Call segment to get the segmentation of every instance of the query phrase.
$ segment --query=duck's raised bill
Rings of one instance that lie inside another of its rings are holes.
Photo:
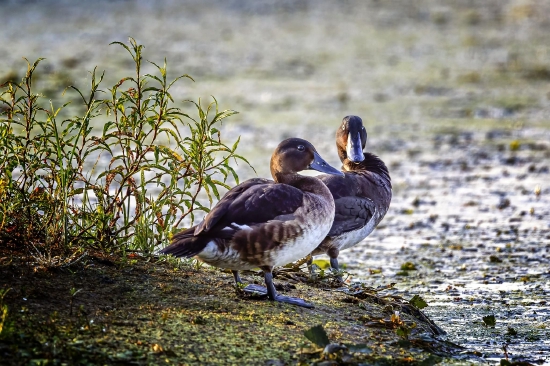
[[[364,160],[364,156],[360,132],[353,133],[355,132],[350,131],[348,135],[347,149],[348,159],[352,162],[360,162]]]
[[[327,174],[331,174],[340,176],[344,177],[344,174],[340,171],[331,166],[316,152],[314,152],[314,159],[312,163],[308,166],[308,169],[316,170]]]

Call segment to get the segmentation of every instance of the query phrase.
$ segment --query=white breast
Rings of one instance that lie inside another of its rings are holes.
[[[380,215],[379,211],[377,209],[367,224],[363,227],[354,231],[350,231],[340,235],[336,237],[331,238],[331,246],[343,250],[351,247],[358,243],[367,237],[374,229],[379,221]]]
[[[301,209],[297,211],[297,216],[304,218],[301,224],[303,231],[303,235],[285,243],[280,249],[271,253],[272,258],[270,266],[281,266],[298,260],[303,258],[309,254],[319,245],[329,232],[334,219],[334,203],[327,208],[323,204],[325,201],[317,195],[312,194],[308,194],[304,196],[304,207],[314,207],[319,209],[325,208],[327,212],[324,215],[317,210],[303,211]],[[289,222],[295,224],[295,222]]]

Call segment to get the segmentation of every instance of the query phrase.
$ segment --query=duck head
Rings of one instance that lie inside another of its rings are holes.
[[[351,162],[358,163],[364,160],[363,150],[365,147],[367,139],[367,133],[360,117],[351,115],[344,118],[340,127],[336,133],[336,142],[339,156],[342,163],[346,158]]]
[[[343,173],[328,164],[317,152],[313,145],[309,142],[303,139],[297,138],[290,138],[281,142],[275,150],[272,156],[270,165],[271,173],[275,181],[280,182],[279,176],[284,175],[295,174],[304,170],[316,170],[325,173],[343,176]]]

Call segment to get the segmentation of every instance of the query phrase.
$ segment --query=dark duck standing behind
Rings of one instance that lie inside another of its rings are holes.
[[[291,138],[281,142],[272,155],[270,166],[272,176],[275,182],[266,179],[256,178],[248,180],[231,189],[206,216],[201,223],[175,235],[171,245],[163,249],[161,253],[184,257],[196,256],[204,262],[217,267],[231,269],[237,283],[242,283],[237,271],[258,268],[263,269],[267,289],[256,285],[249,285],[246,289],[266,293],[271,300],[285,302],[300,306],[313,307],[301,299],[278,295],[273,284],[272,269],[305,257],[315,249],[327,234],[332,226],[335,210],[333,198],[327,187],[318,178],[299,175],[299,171],[311,169],[343,177],[341,172],[327,164],[318,154],[312,144],[305,140],[296,138]]]
[[[338,256],[340,251],[351,247],[358,243],[369,235],[384,217],[389,207],[392,196],[392,190],[391,181],[387,167],[381,159],[371,153],[363,152],[366,144],[367,134],[360,117],[356,116],[348,116],[343,119],[342,124],[336,133],[336,143],[345,177],[325,175],[318,176],[326,185],[331,192],[335,201],[336,210],[334,222],[327,236],[319,246],[313,251],[312,255],[327,253],[330,258],[331,268],[338,270]]]

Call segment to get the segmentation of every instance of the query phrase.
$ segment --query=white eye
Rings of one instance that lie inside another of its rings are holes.
[[[305,146],[301,145],[298,145],[297,148],[299,151],[304,151],[305,150]]]
[[[365,130],[365,127],[363,125],[362,130]]]
[[[342,125],[342,130],[345,130],[345,125],[346,124]]]

